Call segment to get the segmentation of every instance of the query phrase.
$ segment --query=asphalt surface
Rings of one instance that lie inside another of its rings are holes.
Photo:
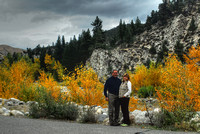
[[[86,124],[76,123],[65,121],[54,120],[44,119],[36,119],[22,118],[10,117],[0,116],[0,134],[198,134],[194,132],[182,132],[155,130],[147,129],[143,129],[138,127],[132,126],[127,127],[115,126],[107,126],[100,124]]]

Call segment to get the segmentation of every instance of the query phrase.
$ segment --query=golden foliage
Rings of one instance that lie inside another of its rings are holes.
[[[199,111],[200,109],[200,95],[199,97],[200,91],[200,69],[198,64],[200,61],[200,48],[198,47],[196,48],[192,47],[189,52],[187,57],[185,54],[186,65],[184,65],[179,61],[178,61],[176,56],[175,55],[171,55],[167,60],[165,64],[165,66],[162,70],[161,85],[157,90],[158,99],[162,102],[161,105],[163,108],[169,111],[183,110],[188,111]]]
[[[5,98],[12,98],[10,97],[20,98],[21,89],[30,88],[34,80],[34,74],[37,69],[36,68],[32,69],[37,65],[26,62],[24,59],[18,60],[20,61],[15,62],[11,65],[9,65],[8,59],[5,59],[1,65],[0,68],[1,73],[0,76],[0,97]]]
[[[44,60],[47,70],[51,73],[52,73],[54,69],[56,71],[58,75],[58,79],[61,80],[62,80],[62,78],[64,74],[64,70],[60,62],[55,60],[55,58],[52,58],[50,55],[46,54],[45,57],[45,62]]]
[[[147,68],[143,65],[137,66],[135,71],[133,72],[135,73],[128,72],[130,76],[130,80],[132,84],[133,91],[136,92],[142,87],[145,86],[158,86],[160,83],[161,70],[162,66],[160,65],[159,65],[156,67],[154,63],[151,63],[149,70],[148,68]]]
[[[50,73],[49,75],[47,74],[43,71],[41,71],[40,74],[39,81],[37,82],[39,86],[39,87],[43,87],[48,91],[46,92],[50,92],[52,96],[56,99],[58,98],[61,92],[60,93],[60,89],[57,82],[56,82]]]
[[[69,89],[68,94],[71,100],[79,104],[88,105],[97,105],[105,107],[104,106],[106,102],[103,94],[103,90],[104,86],[99,80],[97,75],[93,69],[89,67],[83,67],[81,66],[76,68],[74,73],[73,73],[69,76],[65,76],[64,79],[66,84],[68,88]]]

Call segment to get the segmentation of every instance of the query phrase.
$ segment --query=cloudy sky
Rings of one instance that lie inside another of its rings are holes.
[[[98,15],[103,22],[103,29],[108,30],[115,27],[119,24],[119,20],[121,19],[128,23],[132,20],[136,20],[137,15],[143,23],[146,19],[146,16],[150,14],[152,10],[157,10],[159,5],[163,0],[0,0],[0,44],[6,44],[11,46],[25,49],[28,48],[35,48],[38,44],[46,46],[52,44],[52,42],[56,42],[58,35],[65,36],[66,41],[69,41],[74,35],[78,36],[83,30],[87,30],[88,28],[92,28],[91,24]]]

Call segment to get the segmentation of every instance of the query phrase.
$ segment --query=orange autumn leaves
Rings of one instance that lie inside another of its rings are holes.
[[[154,87],[159,85],[160,84],[161,70],[162,66],[160,65],[159,65],[156,67],[154,63],[151,63],[149,70],[148,68],[147,68],[143,65],[137,66],[135,71],[133,72],[135,73],[128,72],[130,76],[130,80],[132,84],[132,88],[135,94],[141,87],[146,86],[154,86]]]
[[[21,90],[25,88],[30,88],[32,85],[34,77],[34,72],[38,69],[36,64],[34,63],[27,62],[25,59],[22,59],[17,62],[15,62],[11,65],[9,64],[8,59],[5,59],[2,63],[0,67],[0,72],[1,70],[0,77],[0,98],[9,98],[13,97],[16,98],[20,98],[21,95],[20,94]]]
[[[90,105],[97,105],[102,106],[104,107],[106,103],[105,100],[105,98],[103,94],[103,90],[104,86],[99,80],[97,75],[92,68],[88,67],[82,67],[81,65],[80,69],[78,66],[75,70],[75,72],[69,75],[64,77],[65,83],[67,85],[68,89],[68,94],[71,100],[79,104]]]
[[[199,46],[195,48],[193,47],[192,46],[187,55],[184,55],[184,56],[186,63],[184,64],[180,62],[176,56],[177,55],[170,55],[167,59],[166,57],[165,66],[159,65],[156,67],[152,64],[149,69],[142,65],[137,67],[135,72],[133,73],[135,74],[130,74],[132,83],[133,83],[133,88],[136,93],[142,86],[154,86],[156,89],[157,93],[156,95],[158,100],[162,103],[159,104],[165,109],[172,112],[178,110],[195,111],[199,111],[200,109],[200,65],[200,48]]]
[[[107,106],[103,92],[104,85],[100,82],[96,73],[89,67],[85,67],[81,66],[76,68],[75,71],[65,75],[62,65],[50,56],[46,54],[45,59],[46,68],[49,72],[47,73],[39,69],[40,68],[38,59],[34,60],[37,62],[33,63],[29,62],[24,59],[22,59],[10,65],[6,58],[0,66],[0,98],[8,98],[15,97],[13,98],[23,99],[21,89],[28,90],[32,91],[29,93],[34,93],[36,86],[46,87],[47,91],[51,91],[53,97],[56,98],[60,95],[60,91],[59,84],[53,77],[52,72],[56,71],[59,77],[59,80],[62,80],[62,86],[67,86],[67,90],[65,93],[70,101],[73,101],[79,104],[90,105],[99,105],[103,107]],[[152,86],[156,87],[157,94],[156,95],[160,101],[161,107],[169,111],[173,111],[177,109],[186,109],[189,111],[200,111],[200,71],[199,67],[200,63],[200,47],[196,48],[192,47],[187,55],[184,56],[186,64],[182,64],[175,55],[171,55],[166,59],[165,66],[160,65],[156,66],[153,64],[151,64],[149,69],[142,65],[137,67],[133,74],[129,72],[134,92],[136,92],[143,86]],[[132,96],[130,102],[130,108],[132,112],[136,107],[137,101]],[[34,76],[35,72],[39,72],[41,77],[36,81],[34,80]],[[31,100],[34,100],[34,95],[29,95]]]
[[[157,89],[158,99],[163,102],[161,105],[164,108],[170,111],[174,111],[177,109],[181,110],[194,111],[199,111],[200,109],[200,69],[199,65],[200,61],[200,47],[194,48],[193,46],[189,51],[188,55],[184,56],[186,63],[185,65],[178,61],[176,57],[172,56],[168,58],[162,71],[161,84],[160,88]]]
[[[0,67],[1,72],[0,77],[0,98],[10,98],[12,97],[24,100],[22,97],[29,96],[29,98],[26,97],[26,102],[28,99],[33,100],[41,94],[36,91],[37,87],[45,87],[46,91],[51,93],[56,100],[61,94],[60,84],[53,78],[52,72],[57,72],[59,79],[64,81],[62,86],[67,86],[68,90],[67,92],[61,95],[67,95],[69,101],[73,101],[79,104],[90,105],[98,105],[102,106],[106,105],[105,98],[103,95],[103,89],[104,85],[100,82],[97,75],[92,68],[87,68],[82,66],[75,69],[75,72],[65,75],[64,70],[61,64],[49,55],[45,55],[45,64],[48,71],[46,73],[38,68],[40,68],[39,63],[37,58],[35,63],[29,63],[23,59],[16,62],[10,65],[6,58]],[[37,81],[34,80],[34,74],[37,70],[40,75]]]

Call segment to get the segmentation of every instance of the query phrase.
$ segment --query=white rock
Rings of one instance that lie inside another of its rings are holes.
[[[11,110],[10,114],[11,112],[11,115],[18,117],[24,116],[24,115],[21,111],[15,110]]]
[[[153,111],[153,113],[160,113],[161,111],[161,109],[159,108],[155,108]]]
[[[149,117],[146,116],[147,112],[145,111],[136,110],[130,113],[130,115],[131,113],[134,117],[136,125],[137,124],[149,124],[150,122],[150,121]]]
[[[10,116],[10,112],[6,112],[1,115],[5,116]]]
[[[9,110],[4,107],[3,106],[0,110],[1,114],[5,116],[10,116],[10,110]]]
[[[13,102],[12,101],[8,101],[4,103],[6,104],[5,105],[9,106],[13,106]]]
[[[105,120],[104,118],[103,125],[109,125],[109,118],[106,118]]]
[[[37,106],[38,102],[34,101],[28,101],[27,100],[26,105],[30,105],[35,103]]]
[[[103,112],[101,108],[100,108],[94,113],[97,114],[102,114]]]
[[[82,107],[85,109],[89,109],[90,107],[91,106],[86,105]]]
[[[0,114],[3,114],[4,112],[2,108],[0,108]]]

